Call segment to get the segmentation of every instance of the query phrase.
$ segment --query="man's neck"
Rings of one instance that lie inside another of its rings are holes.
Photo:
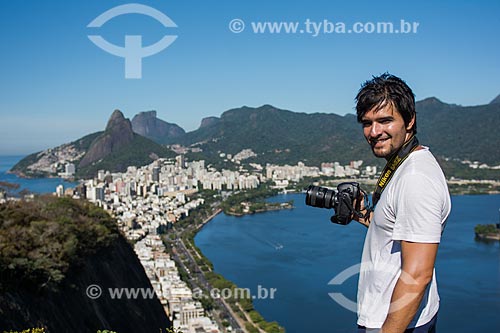
[[[387,162],[391,160],[393,156],[395,156],[401,149],[405,144],[407,144],[410,139],[414,136],[413,132],[407,132],[406,135],[405,140],[403,144],[397,151],[390,155],[386,157],[385,158]],[[420,145],[418,147],[414,149],[414,151],[423,149],[423,147],[424,146]]]

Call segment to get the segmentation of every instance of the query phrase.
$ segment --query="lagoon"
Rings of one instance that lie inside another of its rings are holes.
[[[356,332],[356,314],[339,305],[330,297],[328,293],[341,293],[349,299],[355,301],[358,275],[354,275],[340,285],[328,285],[329,281],[341,272],[360,262],[366,228],[354,222],[346,226],[334,225],[328,221],[332,211],[305,206],[303,193],[274,196],[270,201],[283,201],[294,200],[295,209],[269,212],[241,217],[218,215],[195,236],[195,243],[212,262],[215,270],[241,287],[249,288],[255,296],[259,288],[277,288],[274,299],[254,299],[254,305],[267,321],[278,321],[288,333],[325,332],[337,333]],[[500,325],[500,242],[475,241],[474,228],[476,224],[497,223],[500,204],[500,195],[486,195],[468,196],[452,196],[453,208],[443,235],[436,263],[437,280],[441,299],[441,306],[438,319],[438,331],[442,333],[499,331]]]
[[[250,288],[253,295],[257,295],[258,287],[277,290],[274,298],[258,299],[254,301],[255,308],[269,321],[278,321],[289,333],[320,332],[342,333],[355,331],[356,314],[345,309],[330,298],[329,293],[341,293],[351,300],[356,300],[357,275],[353,276],[340,285],[328,285],[329,281],[344,270],[359,263],[366,228],[356,223],[346,226],[334,225],[328,221],[332,211],[304,206],[304,194],[289,194],[274,197],[268,200],[276,202],[294,200],[295,209],[268,212],[240,217],[218,215],[201,230],[195,238],[196,244],[213,263],[215,270],[242,287]],[[469,196],[452,196],[453,208],[444,232],[437,259],[436,269],[441,301],[438,323],[439,333],[481,332],[500,331],[500,241],[487,242],[474,240],[474,228],[476,224],[496,223],[499,217],[500,195],[485,195]],[[52,193],[59,184],[74,187],[75,183],[67,182],[59,178],[25,179],[6,173],[23,156],[0,156],[0,180],[20,184],[20,190],[27,189],[35,193]]]

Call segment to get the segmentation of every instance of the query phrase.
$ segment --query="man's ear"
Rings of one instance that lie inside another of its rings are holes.
[[[412,118],[406,127],[407,132],[408,131],[412,130],[413,127],[415,123],[415,116],[414,114]]]

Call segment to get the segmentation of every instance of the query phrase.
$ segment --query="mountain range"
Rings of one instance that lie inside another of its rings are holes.
[[[338,161],[343,164],[353,160],[362,160],[370,164],[381,165],[384,161],[374,158],[362,135],[362,130],[353,113],[342,116],[330,113],[303,113],[283,110],[270,105],[264,105],[256,108],[245,106],[223,112],[220,117],[208,117],[203,119],[199,128],[187,133],[180,126],[158,119],[155,111],[140,112],[129,122],[118,109],[114,111],[104,131],[91,134],[74,142],[28,156],[17,164],[12,171],[27,175],[36,175],[37,165],[44,159],[55,160],[54,153],[62,149],[67,152],[70,146],[74,152],[74,159],[77,163],[78,176],[90,176],[99,170],[122,171],[129,165],[144,165],[157,157],[169,157],[176,154],[168,148],[175,144],[188,148],[187,157],[193,159],[205,159],[211,163],[220,160],[219,153],[235,154],[244,149],[251,149],[257,156],[247,160],[255,163],[295,164],[300,161],[308,165],[318,165],[322,162]],[[496,165],[500,165],[500,137],[496,132],[500,125],[500,95],[488,104],[476,106],[463,106],[445,103],[434,97],[425,99],[416,103],[418,131],[418,137],[421,143],[430,147],[434,154],[443,159],[467,160]]]
[[[315,166],[326,161],[337,161],[344,163],[358,159],[374,163],[379,160],[374,158],[362,135],[361,126],[357,123],[355,114],[340,116],[335,114],[319,113],[306,114],[279,109],[269,105],[253,108],[245,106],[226,111],[219,118],[211,117],[203,119],[200,127],[196,130],[177,137],[162,137],[163,142],[178,143],[187,146],[196,146],[202,149],[206,158],[221,152],[234,154],[248,147],[259,155],[253,159],[258,162],[283,163],[294,163],[302,161]],[[464,106],[444,103],[434,97],[423,100],[416,103],[418,131],[418,136],[421,143],[430,147],[436,155],[446,158],[475,161],[492,165],[500,165],[500,136],[495,134],[500,125],[500,95],[489,104],[477,106]]]
[[[160,157],[172,157],[176,154],[166,147],[134,132],[130,120],[125,118],[121,111],[115,110],[111,116],[104,131],[92,133],[73,142],[32,154],[27,156],[17,163],[10,171],[25,177],[38,177],[51,176],[64,171],[64,164],[70,162],[76,165],[76,177],[81,178],[86,178],[94,176],[98,170],[125,171],[128,166],[138,166],[147,164]],[[53,165],[60,165],[55,169]]]

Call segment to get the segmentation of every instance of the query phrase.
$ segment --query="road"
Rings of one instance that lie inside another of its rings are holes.
[[[175,240],[172,244],[173,249],[172,254],[173,259],[180,265],[182,269],[188,273],[189,277],[189,283],[193,291],[196,288],[200,288],[208,291],[212,290],[212,287],[206,278],[203,272],[199,267],[191,252],[188,249],[179,234],[190,230],[194,227],[189,227],[179,232],[175,231]],[[238,316],[222,298],[212,298],[224,318],[228,321],[234,332],[239,332],[244,333],[246,332],[243,320]],[[199,229],[206,223],[219,213],[221,210],[217,209],[213,214],[203,221],[204,222],[195,228]],[[222,324],[221,315],[215,313],[214,318],[218,323],[221,329],[225,329]]]

